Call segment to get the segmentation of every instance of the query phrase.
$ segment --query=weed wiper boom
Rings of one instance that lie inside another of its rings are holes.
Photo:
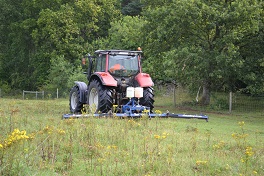
[[[121,117],[126,118],[124,117],[133,118],[140,118],[144,116],[146,116],[150,118],[156,118],[154,117],[165,118],[176,118],[193,119],[203,119],[207,121],[208,123],[208,119],[209,119],[207,115],[193,115],[183,114],[165,113],[160,114],[150,113],[102,113],[98,114],[65,114],[63,115],[63,119],[75,118],[92,117]]]

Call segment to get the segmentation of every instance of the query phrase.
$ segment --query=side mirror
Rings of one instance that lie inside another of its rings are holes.
[[[84,66],[86,65],[86,58],[85,57],[81,59],[83,60],[81,62],[83,67]]]
[[[88,53],[86,57],[85,55],[81,60],[81,62],[82,66],[86,66],[87,63],[87,59],[89,59],[89,63],[91,59],[96,57],[92,56]]]

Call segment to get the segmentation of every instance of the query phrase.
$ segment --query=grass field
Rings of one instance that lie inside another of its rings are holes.
[[[84,175],[137,175],[141,176],[150,175],[160,175],[164,176],[175,175],[248,175],[264,175],[264,116],[253,112],[246,112],[241,114],[215,113],[211,111],[205,112],[209,117],[209,121],[193,119],[169,119],[154,118],[150,120],[145,117],[138,119],[99,118],[62,119],[62,114],[69,112],[67,99],[51,100],[28,100],[8,99],[0,98],[0,105],[0,175]],[[193,114],[201,112],[174,108],[166,97],[156,97],[156,109],[163,112],[167,110],[172,112]]]

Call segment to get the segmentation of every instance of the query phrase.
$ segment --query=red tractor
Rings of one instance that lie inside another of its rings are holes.
[[[141,59],[142,51],[116,50],[98,50],[94,52],[96,56],[88,56],[82,60],[83,65],[85,65],[87,60],[89,61],[87,73],[88,85],[83,82],[75,81],[75,85],[70,92],[70,111],[75,114],[81,113],[83,105],[95,106],[95,113],[106,113],[114,111],[118,113],[126,113],[123,111],[131,110],[129,103],[133,98],[133,107],[135,102],[142,107],[147,107],[151,112],[154,107],[154,103],[153,82],[149,74],[142,72],[141,63]],[[133,93],[137,88],[141,88],[142,94],[138,96]],[[135,108],[134,110],[138,112],[144,110],[141,108],[139,109]],[[133,92],[132,95],[128,95],[128,90]]]

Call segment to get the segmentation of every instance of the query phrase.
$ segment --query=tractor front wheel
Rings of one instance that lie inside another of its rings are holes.
[[[70,94],[69,103],[70,107],[70,111],[73,113],[80,113],[83,106],[83,103],[80,102],[80,91],[78,86],[75,86],[71,89]]]
[[[88,92],[87,103],[90,107],[90,109],[94,112],[100,112],[105,113],[109,112],[110,109],[111,111],[113,104],[113,99],[112,94],[113,96],[113,91],[109,88],[101,84],[98,80],[95,79],[91,81],[88,88]]]

